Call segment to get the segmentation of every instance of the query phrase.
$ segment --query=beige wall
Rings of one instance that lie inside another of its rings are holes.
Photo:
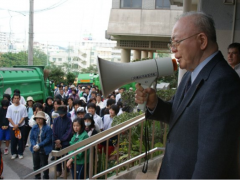
[[[219,0],[212,0],[208,1],[204,0],[200,0],[200,10],[201,10],[212,16],[215,22],[216,31],[217,35],[217,41],[219,46],[219,50],[222,51],[223,54],[226,60],[227,56],[227,46],[233,42],[240,42],[240,0],[235,0],[236,4],[236,7],[235,6],[235,4],[226,4]],[[234,39],[232,35],[234,31]],[[235,8],[237,9],[234,15]],[[235,22],[234,27],[233,26],[233,22]]]
[[[216,30],[217,36],[217,40],[219,47],[219,49],[222,53],[225,58],[226,60],[227,58],[227,49],[228,45],[232,43],[231,41],[232,31],[233,30]],[[235,31],[235,35],[234,42],[236,42],[240,43],[240,31]]]
[[[125,9],[112,9],[110,15],[107,33],[111,35],[125,35],[152,36],[161,36],[166,37],[170,36],[172,29],[173,26],[176,21],[176,17],[178,17],[182,12],[182,10],[157,10]]]

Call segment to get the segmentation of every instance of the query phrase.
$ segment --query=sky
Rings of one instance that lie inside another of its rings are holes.
[[[34,42],[47,43],[53,45],[69,46],[68,44],[76,43],[82,40],[85,36],[90,34],[94,40],[105,40],[105,30],[107,30],[108,23],[112,4],[112,0],[34,0]],[[0,32],[14,33],[15,38],[21,39],[28,42],[29,22],[29,0],[0,0]]]

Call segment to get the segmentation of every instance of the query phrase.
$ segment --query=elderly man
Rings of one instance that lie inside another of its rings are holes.
[[[202,179],[239,178],[238,156],[240,120],[240,80],[238,76],[231,67],[227,64],[218,48],[214,23],[211,17],[201,12],[189,12],[181,16],[174,26],[172,33],[172,39],[169,46],[178,61],[181,68],[188,71],[184,76],[180,84],[174,97],[170,102],[166,102],[158,98],[154,90],[150,88],[144,90],[140,85],[136,85],[136,89],[135,102],[142,104],[145,100],[148,109],[146,116],[152,119],[163,121],[169,124],[169,130],[167,138],[166,150],[158,177],[165,179],[171,178],[176,179],[180,178],[187,179]]]
[[[239,76],[240,76],[240,43],[233,43],[229,45],[228,48],[228,62],[231,67],[236,71]]]

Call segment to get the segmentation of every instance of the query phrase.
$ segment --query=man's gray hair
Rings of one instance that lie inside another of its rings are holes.
[[[206,14],[203,12],[198,12],[190,11],[192,12],[187,12],[182,14],[179,18],[180,19],[184,17],[192,16],[194,18],[193,21],[194,24],[197,29],[199,29],[199,31],[205,33],[209,40],[213,42],[215,42],[217,41],[216,34],[215,25],[214,21],[211,16]]]

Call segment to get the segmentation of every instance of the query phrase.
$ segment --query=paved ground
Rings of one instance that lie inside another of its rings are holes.
[[[3,179],[19,179],[23,177],[33,171],[32,154],[29,149],[30,148],[26,148],[25,152],[24,153],[24,157],[25,158],[21,159],[16,158],[15,160],[11,160],[11,156],[10,149],[9,150],[9,154],[7,155],[2,155],[3,158],[4,168],[2,176],[5,178]]]
[[[17,158],[13,160],[11,160],[11,156],[10,149],[9,150],[9,154],[7,155],[2,155],[3,158],[4,168],[2,176],[5,178],[3,179],[20,179],[22,178],[33,171],[33,165],[32,154],[28,147],[27,146],[24,152],[24,158],[22,159]],[[49,177],[50,175],[50,179],[54,179],[54,168],[52,168],[51,167]],[[51,154],[49,158],[49,163],[53,162],[50,160],[51,156]],[[68,177],[69,178],[71,178],[70,173]],[[4,143],[3,146],[1,147],[4,147]],[[34,179],[34,177],[31,178]]]

